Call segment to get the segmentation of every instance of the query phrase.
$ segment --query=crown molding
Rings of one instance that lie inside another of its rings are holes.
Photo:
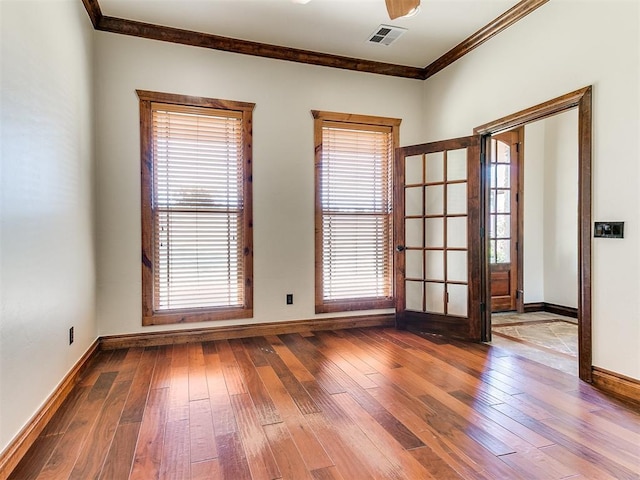
[[[549,1],[550,0],[523,0],[469,37],[427,66],[423,68],[367,60],[279,46],[221,36],[205,33],[146,23],[103,15],[98,0],[82,0],[86,10],[95,30],[185,45],[274,59],[334,68],[406,78],[424,80],[434,75]]]
[[[267,44],[163,26],[112,17],[102,16],[98,23],[97,30],[186,45],[206,48],[261,57],[336,68],[408,78],[422,79],[423,68],[398,65],[322,53]]]
[[[103,16],[102,12],[97,0],[82,0],[84,6],[95,30],[98,28],[99,23]]]

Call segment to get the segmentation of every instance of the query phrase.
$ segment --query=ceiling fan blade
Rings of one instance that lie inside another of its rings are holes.
[[[405,16],[420,5],[420,0],[385,0],[386,5],[390,19],[394,19]]]

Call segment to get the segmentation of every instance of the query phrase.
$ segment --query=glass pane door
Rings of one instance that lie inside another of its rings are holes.
[[[489,208],[490,221],[489,226],[489,256],[490,264],[503,264],[511,262],[511,156],[511,149],[509,144],[494,138],[491,142],[490,169]]]
[[[406,310],[419,312],[466,317],[468,310],[467,170],[467,147],[405,157],[404,215],[405,233],[405,278]]]
[[[517,310],[518,304],[518,181],[520,128],[493,136],[490,140],[488,162],[488,248],[491,301],[491,311],[496,312]]]

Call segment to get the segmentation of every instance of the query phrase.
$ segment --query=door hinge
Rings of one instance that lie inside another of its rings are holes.
[[[515,196],[516,202],[519,202],[519,193],[517,192]]]
[[[519,249],[519,242],[515,242],[515,249],[517,253]]]
[[[520,143],[518,143],[520,142],[516,143],[516,152],[519,153],[520,153]]]
[[[515,298],[518,299],[520,298],[520,294],[519,290],[516,290],[515,294]]]
[[[480,227],[480,237],[483,239],[485,236],[485,229],[484,227]]]
[[[484,312],[486,311],[486,302],[485,304],[484,302],[480,304],[481,311]]]
[[[486,152],[485,154],[484,152],[480,154],[480,160],[481,164],[485,164],[486,162]]]

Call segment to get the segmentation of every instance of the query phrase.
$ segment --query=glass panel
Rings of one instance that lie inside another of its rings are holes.
[[[423,311],[423,282],[413,281],[405,281],[405,287],[406,309],[409,310],[419,311]]]
[[[468,281],[467,270],[467,251],[447,251],[447,279],[450,281],[457,281],[466,282]]]
[[[419,216],[423,215],[423,204],[422,187],[413,187],[405,189],[405,216]]]
[[[444,284],[432,283],[427,282],[424,287],[425,289],[426,311],[434,313],[444,313]]]
[[[460,180],[465,180],[467,177],[467,149],[451,150],[447,152],[447,181]]]
[[[436,182],[440,182],[444,181],[444,152],[435,152],[437,153],[426,154],[426,183]]]
[[[496,202],[496,213],[510,213],[510,190],[495,190]]]
[[[423,279],[423,250],[405,250],[405,269],[407,278],[414,278]]]
[[[504,142],[498,141],[497,144],[497,148],[496,161],[500,163],[510,163],[510,146]]]
[[[415,247],[422,248],[423,244],[423,219],[405,219],[405,247]]]
[[[502,188],[510,188],[510,165],[506,164],[498,164],[495,166],[496,170],[496,178],[495,187]]]
[[[461,184],[453,184],[447,185],[447,215],[460,214],[465,214],[467,211],[467,186],[465,182]]]
[[[426,191],[426,198],[425,213],[428,215],[442,215],[444,212],[444,188],[441,184],[437,186],[429,186],[425,187]]]
[[[496,263],[510,263],[510,240],[496,240]]]
[[[497,142],[495,139],[491,139],[490,150],[490,160],[491,164],[496,162]]]
[[[423,159],[422,154],[418,156],[405,157],[405,184],[423,184]]]
[[[495,215],[496,221],[496,230],[494,238],[510,238],[510,215]]]
[[[468,289],[467,285],[457,285],[447,284],[448,298],[448,314],[466,317],[468,310]]]
[[[425,221],[425,246],[431,248],[440,248],[444,247],[444,218],[427,218]]]
[[[444,280],[444,251],[426,251],[425,254],[426,259],[425,272],[426,273],[425,278],[431,280]]]
[[[511,203],[510,180],[511,169],[510,162],[510,145],[504,142],[491,140],[492,149],[491,156],[492,164],[490,170],[490,186],[489,211],[490,215],[489,220],[489,263],[510,263],[510,250],[511,244],[509,239],[511,230]]]
[[[454,217],[447,219],[447,246],[451,248],[467,248],[467,217]]]

